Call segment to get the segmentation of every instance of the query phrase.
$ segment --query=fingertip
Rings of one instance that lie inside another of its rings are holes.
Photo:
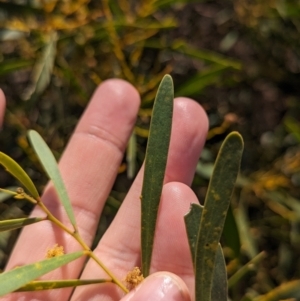
[[[168,164],[171,168],[167,169],[166,173],[168,181],[179,181],[190,185],[194,176],[195,169],[202,150],[205,143],[208,129],[208,118],[203,108],[198,103],[191,99],[183,97],[177,97],[174,102],[174,109],[172,131]]]
[[[140,96],[137,90],[133,85],[126,81],[122,79],[107,79],[100,84],[96,90],[93,97],[97,97],[101,95],[103,96],[107,96],[109,99],[114,98],[115,102],[116,100],[120,106],[125,105],[127,109],[132,108],[136,113],[140,105]]]
[[[98,86],[93,95],[90,102],[85,111],[76,129],[76,133],[88,133],[93,136],[97,137],[101,136],[105,140],[112,142],[114,144],[123,152],[134,126],[139,108],[140,102],[140,97],[138,91],[129,83],[121,79],[109,79],[104,81]]]
[[[175,211],[177,207],[181,214],[186,214],[189,207],[191,203],[199,203],[197,197],[191,188],[191,187],[184,183],[180,182],[170,182],[165,184],[164,183],[162,194],[162,200],[161,204],[163,210],[167,212],[171,209],[171,205]],[[172,200],[172,204],[170,204],[169,200]],[[174,212],[174,215],[178,213]],[[174,205],[176,206],[174,209]]]
[[[185,126],[189,128],[189,130],[197,131],[198,137],[202,144],[204,144],[208,130],[209,124],[208,118],[206,113],[202,106],[198,103],[192,99],[185,97],[177,97],[174,104],[176,108],[174,111],[175,116],[181,121],[181,126]],[[192,128],[190,122],[193,121],[194,126]]]
[[[181,255],[186,257],[186,254],[189,254],[189,249],[188,244],[184,245],[182,242],[187,242],[186,237],[186,231],[185,226],[184,217],[189,211],[192,203],[199,204],[199,200],[191,188],[187,185],[183,183],[179,182],[169,182],[164,185],[162,192],[161,199],[158,216],[157,227],[157,233],[164,234],[160,237],[164,237],[165,241],[157,239],[156,243],[157,245],[157,249],[160,250],[160,257],[163,253],[162,248],[167,240],[170,245],[177,246],[178,237],[182,238],[180,245],[177,250]],[[165,229],[165,225],[169,225],[173,232],[169,233],[169,228]],[[158,268],[159,264],[154,263],[156,259],[154,259],[153,264]],[[173,252],[175,252],[177,248],[173,248],[169,255]],[[174,270],[166,269],[169,271],[174,272]],[[157,271],[155,268],[153,271]],[[168,256],[167,253],[164,255]]]
[[[187,286],[181,278],[174,274],[169,272],[158,272],[153,274],[148,277],[135,289],[120,300],[123,301],[137,301],[141,300],[146,301],[150,300],[165,301],[190,301],[191,299]]]

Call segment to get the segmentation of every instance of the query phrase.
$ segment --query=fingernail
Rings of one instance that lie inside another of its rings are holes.
[[[189,301],[190,299],[187,289],[185,285],[181,279],[177,276],[170,273],[164,273],[160,272],[150,276],[143,281],[137,288],[133,290],[120,300],[123,301],[160,301]]]

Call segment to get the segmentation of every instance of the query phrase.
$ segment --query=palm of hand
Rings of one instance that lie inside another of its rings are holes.
[[[80,121],[60,161],[60,169],[72,203],[81,235],[88,244],[92,242],[100,215],[117,173],[128,140],[134,125],[139,105],[139,95],[132,86],[121,80],[108,80],[98,88]],[[190,203],[199,202],[189,187],[193,177],[197,161],[205,140],[208,125],[205,113],[198,104],[188,98],[179,98],[175,100],[171,142],[165,180],[159,212],[152,260],[151,273],[159,271],[167,271],[178,275],[185,283],[189,292],[194,292],[194,278],[190,252],[186,236],[183,216],[189,209]],[[140,170],[115,219],[101,240],[94,252],[121,280],[134,266],[140,266],[140,198],[143,171]],[[44,258],[45,250],[57,243],[64,246],[67,253],[81,249],[77,242],[52,224],[45,222],[24,228],[7,266],[7,270],[20,265],[31,263]],[[46,279],[70,279],[78,278],[82,270],[81,278],[106,278],[105,272],[100,270],[92,260],[84,266],[83,260],[78,260],[71,264],[46,275]],[[103,284],[77,288],[70,300],[119,300],[123,294],[114,284]],[[69,300],[72,293],[71,288],[44,292],[16,293],[6,296],[3,300]],[[43,196],[43,201],[55,216],[67,224],[69,220],[60,206],[55,192],[52,186],[48,185]],[[4,110],[4,95],[0,93],[0,112]],[[40,208],[35,208],[31,216],[41,216]]]

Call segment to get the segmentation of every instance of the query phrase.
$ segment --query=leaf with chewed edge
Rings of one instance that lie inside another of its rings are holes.
[[[195,280],[197,284],[195,290],[196,301],[210,301],[213,282],[213,276],[216,259],[216,254],[218,250],[220,238],[222,233],[231,197],[239,170],[243,149],[243,140],[240,134],[236,132],[231,132],[226,138],[222,145],[215,163],[214,170],[209,185],[201,218],[200,228],[196,245],[195,268]]]
[[[222,249],[219,243],[216,256],[216,260],[214,269],[211,296],[211,301],[227,301],[228,297],[227,298],[228,291],[226,265]],[[194,268],[195,269],[196,246],[198,233],[199,233],[202,212],[203,210],[203,206],[196,204],[191,204],[190,210],[184,217],[189,244]]]

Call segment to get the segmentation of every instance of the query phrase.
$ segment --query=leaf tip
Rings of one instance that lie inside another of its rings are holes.
[[[168,83],[170,86],[171,84],[173,88],[173,80],[171,75],[167,74],[165,75],[164,76],[161,82],[161,83],[164,82]]]
[[[244,145],[244,141],[242,136],[239,132],[235,131],[231,132],[226,138],[226,140],[229,139],[240,145],[240,146],[243,150]]]

